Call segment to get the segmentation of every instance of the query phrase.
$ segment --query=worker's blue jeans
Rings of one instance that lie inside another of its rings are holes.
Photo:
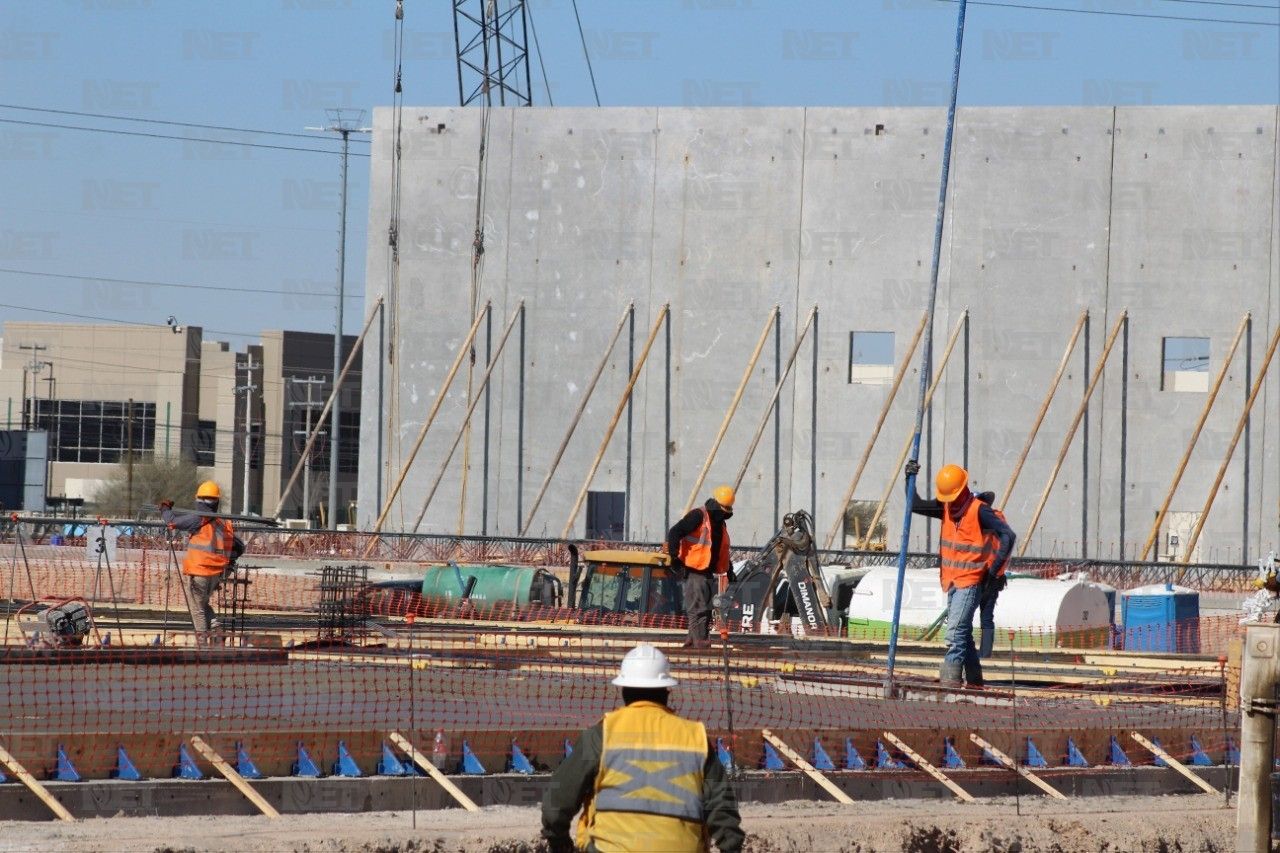
[[[979,607],[980,639],[979,657],[984,659],[991,657],[994,647],[995,636],[994,617],[994,611],[999,594],[999,590],[990,590],[981,599]]]
[[[947,645],[944,659],[949,662],[965,665],[968,671],[979,665],[979,658],[973,635],[973,621],[975,613],[978,609],[981,596],[981,585],[975,585],[967,588],[952,588],[948,593],[947,628],[945,638]]]

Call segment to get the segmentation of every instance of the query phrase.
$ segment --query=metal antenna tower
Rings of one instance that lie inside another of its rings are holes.
[[[453,0],[455,37],[460,105],[467,106],[479,103],[504,106],[532,106],[528,37],[528,20],[524,0]]]

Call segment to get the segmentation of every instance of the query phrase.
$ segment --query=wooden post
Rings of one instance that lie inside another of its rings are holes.
[[[883,514],[893,490],[898,481],[898,473],[902,469],[910,450],[913,437],[909,434],[904,444],[876,510],[860,543],[860,547],[865,548]],[[948,340],[930,385],[927,390],[922,404],[924,409],[928,410],[933,396],[943,377],[947,364],[966,322],[968,311],[966,307]]]
[[[1034,784],[1050,796],[1065,801],[1067,797],[1040,777],[1021,765],[975,733],[971,733],[970,738],[976,745],[986,750],[997,760]]]
[[[0,761],[61,820],[74,823],[75,819],[65,807],[38,781],[7,750],[0,746]]]
[[[1238,418],[1234,433],[1188,543],[1182,562],[1189,563],[1195,548],[1242,433],[1248,421],[1251,410],[1262,388],[1280,340],[1280,324],[1273,334],[1261,366],[1243,410]]]
[[[1163,749],[1143,736],[1138,731],[1133,731],[1130,736],[1144,747],[1162,760],[1205,792],[1216,795],[1218,792],[1202,778],[1193,772]]]
[[[909,758],[928,774],[951,790],[958,798],[967,803],[975,802],[974,797],[921,756],[913,750],[904,742],[891,732],[885,731],[882,735],[905,753]]]
[[[838,802],[848,805],[854,804],[854,800],[822,774],[801,756],[768,729],[763,729],[761,733],[764,738],[790,760],[815,782],[834,797]]]
[[[1060,363],[1032,426],[1019,457],[999,500],[1001,506],[1006,507],[1032,446],[1062,379],[1081,332],[1090,313],[1086,308],[1080,315],[1061,358]]]
[[[780,308],[776,304],[770,313],[756,345],[749,359],[740,381],[713,442],[691,490],[684,512],[691,510],[696,502],[698,495],[743,395],[770,333],[779,318]]]
[[[1075,434],[1085,414],[1089,401],[1101,378],[1116,340],[1127,317],[1127,308],[1120,315],[1108,336],[1101,356],[1095,368],[1063,442],[1058,457],[1043,491],[1035,511],[1023,537],[1019,555],[1024,555],[1032,540],[1032,535],[1066,457]]]
[[[267,817],[274,819],[280,816],[278,811],[269,803],[221,756],[199,736],[192,736],[190,740],[192,746]]]
[[[278,517],[286,500],[295,486],[306,460],[310,458],[313,446],[325,421],[350,370],[370,328],[376,313],[380,310],[383,298],[379,297],[369,313],[364,326],[356,340],[347,359],[334,383],[331,393],[308,435],[307,441],[287,483],[282,491],[277,504],[269,517]],[[303,514],[307,518],[309,510]]]
[[[574,415],[553,459],[549,469],[543,480],[531,509],[520,530],[520,536],[526,535],[560,462],[593,394],[604,369],[607,365],[614,347],[628,319],[634,313],[634,301],[624,311],[606,348],[585,390],[577,410]]]
[[[443,465],[425,499],[412,527],[412,532],[416,533],[428,507],[433,499],[446,472],[459,443],[468,430],[471,417],[483,397],[482,393],[486,388],[493,373],[500,360],[502,352],[516,323],[521,315],[524,303],[522,298],[505,327],[494,352],[478,385],[471,396],[471,400],[465,413],[462,425],[447,453]],[[464,467],[467,462],[464,455]]]
[[[792,369],[799,350],[817,316],[818,306],[814,305],[805,324],[795,342],[784,369],[778,379],[769,402],[761,416],[760,422],[752,440],[749,445],[733,484],[735,491],[740,488],[751,459],[767,425],[769,417],[777,403],[782,388],[786,382]]]
[[[586,497],[591,482],[600,465],[621,415],[624,410],[646,361],[657,335],[670,311],[669,303],[662,306],[621,397],[599,448],[565,524],[560,538],[568,540],[577,516]]]
[[[388,736],[390,740],[410,757],[412,761],[429,774],[439,784],[465,809],[472,812],[477,812],[481,809],[464,793],[423,755],[407,739],[397,732],[390,732]]]
[[[1157,513],[1147,539],[1137,559],[1139,561],[1145,561],[1158,538],[1160,529],[1204,426],[1217,398],[1220,389],[1251,317],[1247,311],[1243,317],[1202,408],[1201,413],[1175,472],[1172,482]]]
[[[923,314],[907,350],[895,374],[889,393],[882,405],[877,420],[857,466],[852,479],[839,505],[835,521],[823,547],[829,551],[843,527],[845,513],[862,475],[889,412],[895,399],[922,336],[929,315]]]
[[[374,535],[381,531],[384,522],[422,445],[426,435],[441,407],[463,359],[470,350],[471,344],[485,316],[491,309],[491,304],[487,301],[477,316],[463,341],[439,391],[430,411],[412,447],[408,458],[404,463],[371,531]],[[367,558],[376,545],[377,537],[371,537],[370,542],[363,555]]]

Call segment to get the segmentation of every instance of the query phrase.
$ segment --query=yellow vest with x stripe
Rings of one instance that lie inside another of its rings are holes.
[[[708,754],[708,742],[704,724],[681,718],[663,705],[650,702],[636,702],[605,715],[603,723],[603,747],[592,800],[584,811],[577,842],[581,849],[593,848],[604,853],[615,851],[669,851],[673,853],[699,853],[708,849],[702,809],[703,768]]]

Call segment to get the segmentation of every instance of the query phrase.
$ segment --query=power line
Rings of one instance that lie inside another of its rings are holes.
[[[339,155],[341,151],[262,143],[204,138],[117,129],[89,127],[65,124],[6,118],[0,118],[0,123],[73,130],[127,136],[201,143],[229,145],[265,149],[323,154],[332,156]],[[369,157],[369,153],[352,153],[351,156]]]
[[[196,123],[88,112],[7,104],[0,104],[0,108],[42,113],[133,122],[159,125],[275,136],[323,141],[326,137],[320,137],[313,134],[307,134]],[[370,140],[360,139],[362,143]]]
[[[87,314],[74,313],[44,308],[6,303],[0,303],[0,308],[6,308],[40,314],[45,314],[80,319],[96,320],[113,324],[165,328],[169,328],[166,324],[120,319]],[[201,327],[206,331],[222,335],[237,337],[258,338],[260,333],[250,333]]]
[[[1280,27],[1280,22],[1275,23],[1260,21],[1164,15],[1159,14],[1092,9],[1076,9],[1026,4],[999,2],[992,0],[968,0],[973,5],[1028,10],[1072,13],[1187,22],[1236,24],[1271,27]],[[960,0],[935,0],[935,2],[958,3]]]
[[[142,280],[34,271],[0,267],[0,273],[18,274],[52,278],[143,286],[210,291],[250,293],[268,295],[284,295],[313,297],[326,299],[331,298],[330,294],[304,293],[286,290],[253,288],[175,283],[171,282]],[[363,294],[353,294],[344,297],[348,299],[364,299]]]
[[[1262,4],[1235,2],[1228,2],[1228,0],[1159,0],[1159,2],[1192,4],[1197,5],[1248,8],[1254,8],[1280,11],[1280,5]]]
[[[572,5],[583,50],[593,91],[595,101],[597,108],[601,105],[591,60],[589,53],[581,20],[579,13],[577,0],[572,0]]]
[[[548,106],[554,106],[553,99],[545,66],[544,59],[537,33],[533,13],[533,7],[530,5],[526,5],[526,12],[528,16],[529,23],[535,46],[538,56],[538,61],[547,95]],[[532,84],[530,87],[530,93],[532,96]]]

